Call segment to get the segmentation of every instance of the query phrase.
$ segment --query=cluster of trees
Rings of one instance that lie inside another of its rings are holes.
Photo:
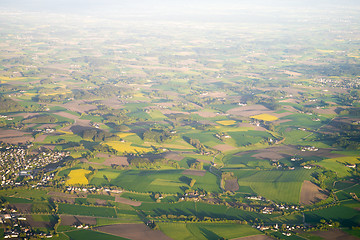
[[[260,98],[257,102],[257,103],[262,105],[266,107],[271,110],[277,110],[281,108],[281,105],[277,103],[275,99],[271,97],[269,98]]]
[[[330,170],[326,170],[319,172],[315,172],[313,176],[313,182],[319,186],[323,189],[327,189],[327,183],[331,183],[337,179],[337,176],[335,172]]]
[[[111,124],[114,129],[117,130],[121,131],[121,127],[124,123],[129,124],[130,124],[136,121],[136,119],[128,115],[129,111],[125,109],[114,109],[102,104],[98,104],[100,105],[97,105],[97,109],[94,109],[87,112],[87,114],[95,116],[102,116],[104,120],[102,122],[106,124]]]
[[[11,99],[3,97],[0,97],[0,112],[9,112],[22,111],[23,109],[18,103]]]
[[[22,122],[25,123],[55,123],[57,122],[57,118],[48,114],[40,114],[42,115],[37,115],[23,120]]]
[[[119,140],[119,138],[117,135],[98,129],[88,128],[90,129],[83,130],[80,135],[85,139],[90,139],[96,142],[103,141],[110,141]]]
[[[222,218],[216,218],[205,216],[194,216],[176,215],[168,214],[164,214],[159,216],[154,217],[154,218],[161,219],[175,219],[180,221],[189,222],[215,222],[230,223],[247,224],[247,222],[246,220],[240,221],[242,220],[230,220]]]
[[[138,168],[152,169],[154,168],[156,169],[161,167],[162,166],[169,166],[178,169],[180,168],[180,166],[178,162],[171,160],[164,159],[160,158],[161,159],[156,159],[152,161],[147,158],[134,158],[130,160],[130,166]]]
[[[70,98],[71,98],[71,94],[56,94],[54,95],[37,95],[33,97],[32,98],[33,101],[41,103],[61,103],[65,101]]]
[[[174,139],[172,138],[176,135],[167,129],[163,129],[151,128],[150,129],[143,133],[143,140],[146,141],[153,141],[158,143],[162,143],[169,140]]]
[[[197,161],[193,161],[195,162],[191,163],[189,167],[191,168],[189,169],[202,170],[203,170],[203,162]]]
[[[341,130],[337,132],[329,137],[330,136],[323,136],[329,140],[329,139],[334,142],[333,147],[341,147],[346,149],[347,150],[359,150],[360,148],[360,135],[359,137],[360,126],[338,121],[334,121],[330,124],[338,129]]]
[[[207,148],[202,144],[201,143],[198,139],[194,139],[191,138],[187,139],[189,144],[196,148],[201,154],[203,154],[207,152]]]

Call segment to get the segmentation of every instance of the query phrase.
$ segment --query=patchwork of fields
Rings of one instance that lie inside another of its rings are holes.
[[[52,7],[43,0],[38,0],[28,4],[21,4],[17,1],[1,1],[0,6],[0,63],[0,238],[8,238],[11,234],[30,239],[49,238],[62,240],[93,239],[165,239],[268,239],[268,235],[281,239],[300,239],[315,240],[329,237],[329,229],[339,238],[347,238],[347,233],[359,236],[360,216],[360,90],[359,78],[360,4],[355,1],[307,4],[300,0],[285,4],[257,4],[253,1],[193,2],[188,6],[158,1],[104,1],[92,1],[84,7],[78,0]]]

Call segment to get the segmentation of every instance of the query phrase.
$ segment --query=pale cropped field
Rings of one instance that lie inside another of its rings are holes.
[[[124,152],[131,153],[144,153],[148,152],[152,150],[151,148],[144,148],[142,147],[132,146],[132,143],[128,142],[112,141],[107,141],[109,142],[105,142],[105,143],[119,152],[124,153]]]
[[[236,121],[232,120],[220,120],[222,121],[217,121],[217,123],[222,125],[227,126],[236,124]]]

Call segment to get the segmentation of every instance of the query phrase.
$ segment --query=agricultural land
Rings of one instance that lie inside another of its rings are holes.
[[[59,6],[49,11],[35,10],[28,4],[14,9],[10,0],[0,6],[0,238],[29,239],[157,239],[309,239],[360,239],[360,5],[356,2],[339,7],[334,1],[324,7],[301,7],[291,10],[286,16],[280,15],[276,7],[257,6],[251,9],[252,15],[241,7],[223,12],[205,5],[212,15],[194,15],[160,14],[149,17],[146,13],[120,12],[130,6],[125,4],[118,13],[95,14],[100,8],[85,14],[70,13]]]

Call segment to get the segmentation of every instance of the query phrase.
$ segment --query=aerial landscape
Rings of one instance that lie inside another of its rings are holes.
[[[242,0],[156,1],[150,0],[128,1],[63,0],[55,1],[2,0],[0,8],[0,239],[27,239],[86,240],[159,239],[169,240],[224,239],[250,240],[291,239],[295,240],[360,239],[360,2],[349,0],[288,1]]]

